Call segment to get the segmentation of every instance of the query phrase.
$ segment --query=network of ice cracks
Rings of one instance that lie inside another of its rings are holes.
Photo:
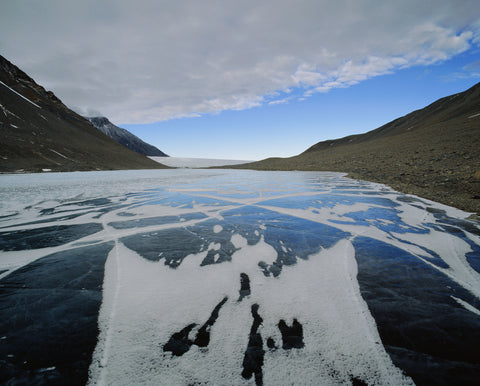
[[[354,242],[360,238],[378,241],[402,250],[446,276],[476,298],[480,298],[480,276],[466,258],[480,246],[479,235],[465,231],[446,233],[441,219],[462,217],[460,211],[431,202],[399,194],[381,185],[350,180],[337,173],[278,173],[184,170],[180,171],[73,174],[55,175],[6,187],[2,191],[2,228],[13,231],[59,226],[88,226],[92,229],[78,238],[23,251],[5,251],[1,253],[0,278],[47,255],[88,245],[112,244],[105,266],[102,303],[98,321],[100,333],[89,371],[89,383],[116,385],[139,384],[289,384],[301,379],[303,384],[349,383],[353,378],[369,384],[412,384],[411,380],[394,365],[381,342],[374,319],[361,295],[358,282]],[[468,298],[454,297],[460,306],[473,313],[480,313]],[[297,331],[289,342],[279,325],[288,331]]]

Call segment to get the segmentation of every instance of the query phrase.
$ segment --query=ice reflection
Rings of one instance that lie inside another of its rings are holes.
[[[122,384],[153,383],[186,384],[204,383],[223,384],[343,383],[392,384],[455,382],[469,383],[480,376],[480,364],[477,348],[480,342],[480,231],[477,224],[464,220],[460,211],[411,196],[402,195],[380,185],[346,179],[337,173],[168,170],[136,172],[46,174],[40,179],[27,176],[2,176],[0,223],[0,308],[3,314],[0,342],[0,382],[71,383],[75,373],[86,382],[88,365],[91,383]],[[91,322],[98,319],[99,336]],[[24,351],[35,344],[35,351]],[[102,281],[102,302],[99,296]]]

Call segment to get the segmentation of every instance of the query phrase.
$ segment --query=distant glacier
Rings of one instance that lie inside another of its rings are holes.
[[[171,157],[160,157],[152,156],[148,157],[155,161],[170,167],[185,168],[204,168],[220,166],[236,165],[245,163],[254,162],[251,160],[242,160],[220,159],[193,158]]]

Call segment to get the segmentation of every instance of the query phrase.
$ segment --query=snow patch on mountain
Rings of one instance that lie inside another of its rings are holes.
[[[30,100],[13,89],[4,83],[5,82],[0,81],[0,85],[1,84],[6,87],[13,92],[25,100],[38,108],[42,108],[40,106]]]

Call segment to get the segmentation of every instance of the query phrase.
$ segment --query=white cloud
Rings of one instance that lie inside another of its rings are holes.
[[[69,106],[75,106],[82,111],[89,109],[99,110],[117,123],[141,123],[222,111],[226,109],[245,109],[267,103],[282,103],[288,93],[297,88],[303,90],[304,96],[338,87],[346,87],[372,77],[415,65],[429,65],[449,58],[480,42],[480,4],[476,1],[465,0],[453,2],[448,0],[403,1],[339,0],[334,2],[317,0],[223,1],[200,1],[117,0],[69,2],[61,0],[20,0],[0,4],[0,43],[2,54],[25,70],[40,83],[52,90]]]

